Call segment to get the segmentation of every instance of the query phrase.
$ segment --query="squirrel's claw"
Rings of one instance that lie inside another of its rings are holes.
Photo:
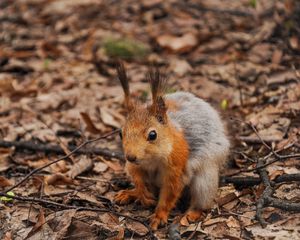
[[[168,215],[166,213],[162,212],[157,212],[159,213],[156,213],[151,217],[150,224],[151,229],[155,231],[156,229],[157,231],[158,227],[166,224],[168,219]]]

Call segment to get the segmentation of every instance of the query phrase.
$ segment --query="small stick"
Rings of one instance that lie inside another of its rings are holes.
[[[32,151],[49,153],[64,154],[64,150],[58,145],[42,144],[38,144],[34,142],[30,141],[8,141],[0,140],[0,147],[6,148],[15,147],[17,151],[18,150],[28,150]],[[124,160],[123,154],[122,154],[118,152],[113,152],[107,149],[95,148],[86,148],[82,149],[78,149],[75,154],[94,154],[103,156],[109,158],[115,158],[120,160]],[[69,150],[72,151],[78,147],[76,146],[69,146]]]
[[[260,223],[263,228],[264,228],[267,226],[267,222],[263,219],[262,214],[263,209],[266,204],[267,206],[268,201],[267,199],[273,194],[273,190],[271,186],[270,181],[268,177],[268,175],[265,169],[259,169],[258,171],[261,179],[265,187],[265,189],[257,202],[256,214],[256,218]],[[262,166],[264,162],[263,161],[259,161],[258,166]]]
[[[49,205],[57,207],[64,209],[75,209],[78,211],[91,211],[105,213],[111,213],[116,215],[120,217],[123,217],[130,220],[138,222],[142,224],[148,229],[151,236],[153,236],[153,232],[151,230],[150,226],[144,222],[145,221],[130,216],[125,214],[120,213],[111,209],[102,208],[82,207],[81,207],[59,203],[53,201],[40,198],[31,197],[19,196],[16,195],[14,196],[7,195],[6,193],[0,192],[0,196],[9,198],[21,201],[26,202],[38,203],[44,205]]]
[[[21,180],[13,186],[11,187],[7,190],[4,192],[8,192],[11,191],[22,184],[23,183],[33,175],[38,172],[47,167],[53,164],[66,159],[70,156],[75,153],[86,145],[90,143],[94,142],[112,135],[120,131],[118,129],[104,135],[94,139],[88,140],[82,143],[77,147],[67,154],[62,157],[59,158],[38,168],[35,169],[28,174]]]

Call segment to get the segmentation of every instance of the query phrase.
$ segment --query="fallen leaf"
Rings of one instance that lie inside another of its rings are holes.
[[[12,182],[8,179],[3,176],[0,176],[0,187],[4,187],[2,188],[9,186],[13,185],[12,184]]]
[[[158,36],[156,40],[161,47],[166,48],[169,50],[170,50],[175,53],[183,53],[188,52],[198,45],[198,41],[197,37],[195,34],[191,33],[187,33],[180,37],[179,37],[167,34]]]
[[[84,172],[89,170],[93,168],[93,160],[89,157],[85,155],[81,155],[78,160],[66,174],[68,176],[73,179],[77,176]]]
[[[36,224],[33,226],[31,230],[27,235],[25,239],[27,239],[34,235],[34,234],[38,232],[45,223],[45,216],[43,208],[40,209],[40,210]]]
[[[71,178],[66,176],[66,175],[59,173],[55,174],[49,176],[45,176],[45,180],[46,184],[51,185],[62,185],[63,183],[63,185],[67,184],[65,185],[75,184],[76,182],[75,180]]]
[[[272,63],[275,64],[280,64],[281,61],[283,56],[283,51],[281,49],[277,49],[273,52],[272,59]]]
[[[94,165],[93,171],[95,171],[97,173],[105,172],[108,168],[107,164],[106,164],[102,162],[98,162],[94,163]]]
[[[119,162],[115,161],[110,161],[103,159],[100,160],[102,161],[109,167],[113,170],[117,172],[119,172],[123,170],[123,168],[120,164]]]
[[[223,217],[219,217],[215,218],[209,219],[205,221],[204,220],[202,224],[204,225],[202,226],[208,226],[216,224],[222,222],[226,222],[227,219]]]
[[[6,171],[6,170],[10,168],[11,164],[11,162],[9,160],[8,156],[10,156],[13,152],[13,148],[0,148],[0,172]]]
[[[86,125],[86,131],[90,132],[94,134],[97,134],[102,133],[102,130],[96,127],[92,120],[88,114],[84,112],[80,112],[80,114],[82,118]]]
[[[294,36],[290,37],[289,41],[290,45],[293,49],[299,49],[299,40],[297,36]]]
[[[119,128],[121,127],[120,123],[115,120],[111,112],[108,108],[104,107],[103,106],[100,110],[100,113],[101,119],[103,122],[105,124],[109,126],[116,127],[114,128]]]
[[[184,215],[180,220],[180,225],[183,226],[188,227],[190,224],[186,216]]]
[[[77,211],[76,209],[72,209],[70,210],[66,210],[55,212],[47,216],[46,220],[50,226],[53,226],[53,230],[55,234],[55,239],[62,239],[67,235],[68,231],[69,228],[72,222],[72,220],[75,215]]]
[[[227,219],[226,223],[229,228],[239,228],[240,226],[240,225],[237,219],[236,219],[232,216],[231,216]]]
[[[139,236],[143,236],[147,234],[149,232],[148,228],[147,228],[141,223],[136,221],[128,220],[126,222],[126,226],[129,230],[134,232],[138,234]]]
[[[103,202],[98,201],[96,197],[94,196],[96,195],[91,195],[90,193],[78,192],[77,191],[76,196],[79,197],[81,199],[94,204],[95,205],[99,207],[103,207],[105,206],[101,203]]]
[[[176,59],[172,59],[170,63],[170,67],[171,71],[175,72],[179,77],[181,77],[190,72],[191,70],[192,72],[192,68],[189,63],[185,60]]]

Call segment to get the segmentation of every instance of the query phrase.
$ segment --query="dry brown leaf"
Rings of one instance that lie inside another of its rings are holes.
[[[283,51],[281,49],[277,49],[273,52],[272,59],[272,63],[275,64],[280,64],[281,61],[283,56]]]
[[[8,179],[3,176],[0,176],[0,187],[5,187],[13,185],[12,184],[12,182]]]
[[[218,205],[221,206],[222,206],[236,199],[237,197],[236,193],[234,191],[233,193],[229,193],[229,194],[221,198],[218,198],[217,201]]]
[[[13,240],[12,235],[12,233],[10,232],[6,232],[3,238],[3,240]]]
[[[268,76],[267,80],[267,84],[270,85],[285,84],[290,81],[293,80],[297,79],[295,71],[289,70],[285,70],[287,71],[277,72],[272,74]]]
[[[62,239],[65,237],[72,222],[72,220],[75,215],[77,211],[76,209],[70,209],[72,210],[67,210],[55,212],[47,216],[46,220],[50,226],[51,225],[56,226],[54,230],[55,232],[55,239]]]
[[[117,122],[113,116],[113,115],[109,109],[105,107],[103,107],[100,109],[100,113],[101,119],[105,125],[110,126],[117,128],[120,128],[121,126],[119,122]]]
[[[95,196],[96,195],[91,195],[90,193],[78,192],[77,191],[76,196],[79,197],[81,199],[92,203],[99,207],[104,207],[104,205],[99,201],[97,199]]]
[[[85,155],[81,155],[78,160],[66,174],[68,176],[73,179],[77,176],[84,172],[92,169],[93,167],[93,160],[89,157]]]
[[[0,172],[6,171],[6,170],[10,168],[11,164],[8,157],[9,156],[13,153],[13,149],[11,148],[4,149],[6,148],[0,148]]]
[[[80,114],[82,118],[86,125],[86,131],[91,132],[89,133],[97,134],[102,133],[102,130],[96,127],[89,115],[89,114],[84,112],[80,112]]]
[[[60,188],[59,188],[56,186],[45,184],[43,188],[43,194],[47,196],[51,196],[54,195],[58,196],[61,195],[65,195],[71,191],[73,190],[71,190]]]
[[[142,224],[140,222],[129,220],[126,221],[126,226],[129,230],[134,232],[138,234],[139,236],[143,236],[147,234],[149,232],[148,228],[147,228]]]
[[[45,216],[43,208],[40,209],[40,210],[36,224],[33,226],[31,230],[27,235],[25,239],[27,239],[34,235],[34,234],[38,232],[45,223]]]
[[[48,163],[49,163],[49,159],[47,158],[40,158],[42,159],[34,160],[28,160],[26,161],[26,165],[33,168],[38,168],[43,166]]]
[[[49,176],[45,176],[45,183],[49,185],[65,185],[76,184],[76,181],[73,179],[63,174],[58,173]]]
[[[122,171],[123,169],[123,168],[120,164],[119,162],[115,161],[108,161],[104,159],[101,159],[101,161],[102,161],[109,167],[113,170],[117,172]]]
[[[255,218],[256,212],[254,211],[249,211],[245,212],[242,212],[244,213],[240,216],[239,217],[239,218],[241,222],[242,227],[245,227],[250,225],[253,224],[254,220],[255,222]]]
[[[187,33],[180,37],[179,37],[167,34],[158,36],[156,40],[161,47],[166,48],[176,53],[182,53],[187,52],[191,50],[195,47],[197,46],[198,42],[197,36],[195,34],[191,33]]]
[[[186,60],[176,59],[172,59],[170,63],[170,70],[174,72],[180,77],[184,76],[185,74],[190,72],[191,70],[192,72],[192,67],[190,65]]]
[[[215,218],[209,219],[205,221],[201,224],[203,224],[203,226],[208,226],[216,224],[222,222],[226,222],[227,219],[223,217],[219,217]]]
[[[297,36],[292,36],[289,40],[290,46],[294,49],[299,49],[299,40]]]
[[[183,226],[188,227],[190,224],[186,216],[184,215],[180,220],[180,224]]]
[[[94,165],[93,171],[97,172],[95,173],[100,173],[105,172],[108,168],[107,164],[106,164],[102,162],[95,162]]]
[[[235,200],[229,202],[223,205],[223,208],[229,210],[231,210],[238,205],[239,201],[240,203],[239,199],[235,199]]]
[[[237,219],[236,220],[233,216],[229,216],[229,217],[226,222],[227,226],[230,228],[239,228],[240,226],[240,225]]]
[[[283,174],[285,172],[282,170],[275,170],[277,171],[273,171],[270,175],[269,173],[270,180],[273,180],[277,177]]]

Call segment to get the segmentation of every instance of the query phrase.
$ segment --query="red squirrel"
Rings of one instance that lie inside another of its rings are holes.
[[[128,114],[125,124],[121,132],[123,148],[126,160],[125,170],[134,183],[134,188],[130,190],[122,190],[115,195],[115,202],[119,204],[127,204],[133,201],[138,201],[144,206],[156,206],[155,212],[150,220],[151,229],[156,230],[159,226],[167,223],[169,213],[175,206],[185,186],[190,189],[191,197],[190,205],[184,216],[189,222],[194,222],[200,218],[203,210],[211,208],[217,193],[220,168],[226,163],[230,144],[225,132],[224,126],[218,113],[213,107],[203,100],[187,92],[177,92],[169,94],[164,94],[165,82],[158,70],[151,70],[147,76],[151,87],[152,97],[152,103],[146,106],[133,100],[130,95],[128,78],[123,64],[119,63],[117,67],[118,76],[125,94],[125,104]],[[159,189],[158,202],[155,198],[155,189]]]

